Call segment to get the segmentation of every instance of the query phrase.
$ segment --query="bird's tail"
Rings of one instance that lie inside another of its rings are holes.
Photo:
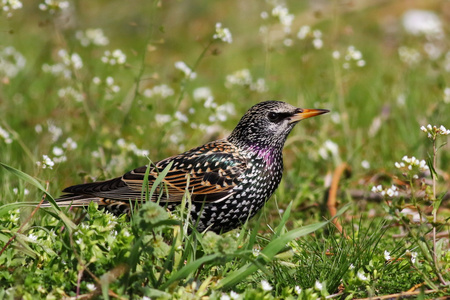
[[[59,207],[86,207],[92,202],[98,203],[99,205],[103,205],[104,198],[92,196],[93,195],[83,195],[71,194],[67,194],[57,199],[55,199],[56,202]],[[47,201],[46,201],[42,203],[40,207],[51,207],[51,204]]]

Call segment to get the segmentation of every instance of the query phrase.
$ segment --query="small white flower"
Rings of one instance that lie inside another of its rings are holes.
[[[117,65],[115,64],[123,65],[126,61],[126,55],[119,49],[117,49],[113,51],[106,50],[101,58],[101,61],[104,63],[111,65]]]
[[[240,295],[237,293],[233,291],[231,291],[230,294],[231,299],[235,299],[235,300],[240,298]]]
[[[25,57],[12,46],[9,46],[4,48],[0,49],[0,75],[4,74],[8,78],[12,78],[16,76],[26,65],[26,61]]]
[[[175,63],[175,68],[183,72],[186,78],[191,79],[195,79],[197,75],[196,73],[192,71],[192,69],[187,66],[183,61],[178,61],[176,62]]]
[[[223,292],[220,298],[220,300],[231,300],[230,296],[228,294],[224,293]]]
[[[166,114],[156,114],[155,117],[156,122],[160,125],[166,124],[167,123],[171,121],[172,119],[172,117],[170,115]]]
[[[294,288],[294,292],[298,295],[300,295],[302,291],[302,289],[300,287],[296,285]]]
[[[274,288],[265,280],[262,280],[261,282],[261,286],[264,291],[270,291]]]
[[[73,139],[69,137],[70,138],[67,138],[65,142],[62,144],[63,148],[71,150],[73,150],[77,148],[77,144]]]
[[[415,36],[424,35],[429,39],[439,39],[443,38],[444,32],[443,28],[442,23],[437,14],[431,11],[421,10],[417,10],[413,9],[406,12],[403,16],[402,20],[405,31],[410,34]]]
[[[86,47],[90,45],[91,44],[99,46],[104,46],[109,44],[109,40],[108,39],[104,34],[102,29],[98,28],[99,29],[88,29],[84,32],[80,30],[75,33],[75,37],[79,40],[82,46]]]
[[[389,261],[391,259],[390,252],[389,253],[386,249],[384,252],[384,257],[386,261]]]
[[[54,146],[52,150],[52,151],[55,156],[60,156],[64,154],[64,152],[62,148],[55,146]]]
[[[184,123],[187,123],[188,121],[188,117],[184,114],[179,111],[176,111],[175,114],[175,118],[179,120]]]
[[[339,51],[336,50],[332,52],[332,57],[337,60],[338,59],[339,59],[341,55]]]
[[[9,133],[4,129],[0,126],[0,138],[3,138],[6,144],[8,144],[12,143],[12,140]]]
[[[357,273],[357,278],[362,281],[368,281],[369,279],[366,275],[362,269],[360,269]]]
[[[35,163],[39,166],[42,166],[43,169],[47,168],[52,169],[55,164],[55,162],[46,155],[43,155],[43,159],[42,162],[39,161]]]
[[[316,279],[314,287],[316,290],[321,291],[323,288],[323,284],[317,280]]]
[[[352,264],[350,264],[349,269],[354,269],[356,267]]]
[[[143,95],[146,97],[150,98],[155,97],[159,97],[163,99],[167,98],[173,95],[174,95],[174,90],[167,85],[165,84],[161,84],[163,85],[157,85],[150,89],[148,88],[143,91]]]
[[[232,36],[230,30],[227,28],[222,28],[222,24],[220,23],[216,23],[215,28],[215,34],[213,35],[213,39],[218,39],[223,41],[224,42],[228,43],[232,43]]]
[[[86,284],[86,288],[91,292],[96,290],[96,288],[95,284],[91,283],[87,283],[89,284]]]
[[[297,37],[302,40],[304,39],[310,34],[311,30],[310,26],[306,25],[304,26],[302,26],[297,34]]]
[[[370,168],[370,164],[367,160],[363,160],[361,163],[361,165],[364,169],[368,169]]]
[[[288,8],[279,4],[272,9],[272,16],[277,17],[282,25],[285,33],[290,33],[291,31],[291,26],[294,19],[294,15],[293,14],[289,14]]]
[[[287,47],[291,47],[293,44],[293,40],[289,38],[283,40],[283,44]]]
[[[445,103],[449,104],[450,102],[450,87],[446,87],[444,90],[444,103]]]
[[[416,65],[417,64],[421,61],[422,57],[419,51],[415,49],[404,46],[400,46],[402,47],[399,47],[398,52],[400,60],[410,66]]]
[[[313,46],[317,49],[321,49],[323,47],[323,43],[322,39],[318,38],[315,38],[313,41]]]

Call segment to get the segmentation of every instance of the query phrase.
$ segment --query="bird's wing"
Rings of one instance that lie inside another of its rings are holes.
[[[223,200],[232,195],[232,189],[240,183],[241,175],[247,167],[246,160],[240,156],[235,148],[227,142],[220,140],[158,162],[154,166],[150,166],[148,180],[150,187],[162,171],[171,163],[170,169],[163,180],[164,185],[157,188],[152,200],[158,199],[162,202],[176,203],[181,201],[187,189],[191,195],[192,202],[213,202]],[[79,185],[66,188],[64,192],[77,195],[84,195],[114,200],[129,201],[141,200],[141,193],[147,166],[143,166],[135,169],[117,178],[102,182],[97,182]]]

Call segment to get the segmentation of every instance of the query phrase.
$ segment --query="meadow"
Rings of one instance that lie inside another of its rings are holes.
[[[287,299],[393,299],[401,297],[424,299],[447,299],[450,295],[449,191],[450,187],[450,3],[446,1],[195,1],[69,1],[47,0],[38,2],[9,0],[0,2],[0,288],[0,298],[11,299]],[[284,180],[259,214],[240,228],[220,235],[210,232],[198,232],[189,225],[189,194],[177,211],[169,212],[154,203],[147,203],[129,217],[102,213],[93,204],[85,209],[38,208],[39,203],[58,198],[63,188],[74,184],[118,177],[127,171],[227,136],[248,108],[264,100],[281,100],[298,107],[329,109],[331,113],[300,122],[288,138],[284,151]]]

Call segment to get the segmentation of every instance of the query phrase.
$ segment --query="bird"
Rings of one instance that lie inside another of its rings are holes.
[[[59,207],[87,207],[91,201],[97,203],[99,207],[116,215],[128,214],[135,205],[143,202],[142,189],[147,171],[149,189],[160,173],[167,167],[167,173],[162,182],[164,186],[158,186],[150,199],[172,211],[181,203],[187,189],[190,193],[190,217],[198,232],[209,231],[223,233],[239,227],[256,214],[268,200],[280,184],[283,172],[283,147],[290,132],[299,121],[330,112],[326,109],[302,109],[281,101],[270,100],[261,102],[253,106],[246,112],[228,137],[210,142],[177,155],[172,156],[152,164],[136,168],[119,177],[104,181],[80,184],[68,187],[63,190],[64,195],[55,200]],[[50,203],[46,202],[42,207],[50,207]]]

